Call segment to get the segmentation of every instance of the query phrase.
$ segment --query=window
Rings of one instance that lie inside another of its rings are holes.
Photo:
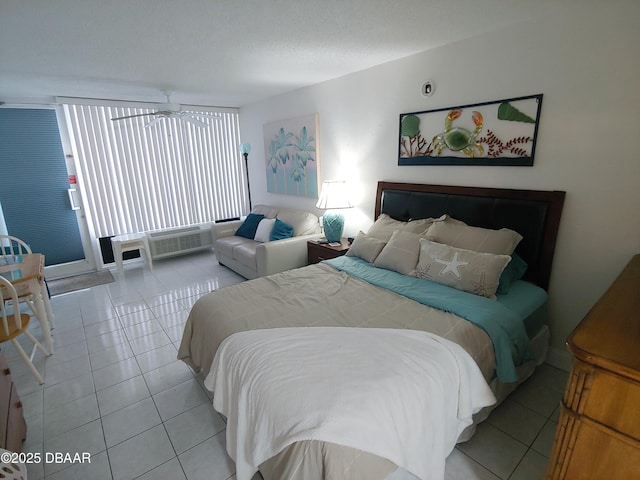
[[[152,113],[154,109],[111,104],[75,99],[58,99],[63,103],[80,183],[87,203],[86,208],[89,223],[96,237],[163,229],[205,223],[243,215],[248,207],[244,164],[238,148],[240,141],[237,109],[215,109],[216,117],[198,117],[209,126],[202,128],[175,118],[165,118],[149,127],[144,126],[155,117],[150,115],[113,122],[110,118]],[[203,107],[194,107],[193,111],[212,113]]]

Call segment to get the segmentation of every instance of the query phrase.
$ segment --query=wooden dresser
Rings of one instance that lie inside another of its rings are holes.
[[[23,442],[26,437],[26,425],[23,414],[22,404],[19,399],[17,390],[11,379],[11,373],[5,358],[0,351],[0,448],[2,448],[16,452],[21,452]]]
[[[572,369],[563,398],[559,421],[546,479],[565,479],[569,480],[590,479],[623,480],[640,479],[640,255],[636,255],[602,297],[567,339],[567,347],[574,357]]]

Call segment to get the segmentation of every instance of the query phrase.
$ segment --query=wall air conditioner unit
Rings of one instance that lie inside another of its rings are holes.
[[[197,226],[165,230],[159,231],[147,232],[147,236],[151,252],[152,259],[169,257],[211,248],[213,245],[211,227],[207,225],[205,226]]]

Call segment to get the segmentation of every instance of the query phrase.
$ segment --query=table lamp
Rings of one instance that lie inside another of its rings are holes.
[[[327,210],[323,216],[323,226],[325,236],[328,242],[339,242],[342,236],[344,225],[344,216],[339,212],[334,210],[347,208],[351,208],[352,206],[349,200],[346,182],[339,180],[325,181],[322,184],[320,197],[316,205],[317,208]]]

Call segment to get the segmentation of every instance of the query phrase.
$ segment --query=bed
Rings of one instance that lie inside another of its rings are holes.
[[[238,480],[248,479],[258,468],[265,479],[358,478],[380,480],[444,477],[444,461],[456,443],[470,438],[476,426],[545,359],[548,338],[546,295],[565,192],[503,189],[379,182],[376,197],[374,226],[366,233],[360,232],[347,256],[210,292],[195,303],[186,323],[178,357],[205,377],[205,386],[214,392],[214,407],[227,417],[227,450],[236,463]],[[518,259],[527,267],[509,283],[508,293],[500,293],[484,273],[465,285],[456,279],[461,268],[479,255],[502,273]],[[468,232],[477,233],[499,236],[514,245],[500,245],[498,253],[467,250]],[[446,267],[450,285],[433,276],[433,264]],[[444,248],[455,257],[445,265],[432,255]],[[459,247],[437,241],[448,238]],[[512,249],[506,261],[502,249]],[[416,255],[414,234],[420,238]],[[449,414],[451,422],[438,423]]]

